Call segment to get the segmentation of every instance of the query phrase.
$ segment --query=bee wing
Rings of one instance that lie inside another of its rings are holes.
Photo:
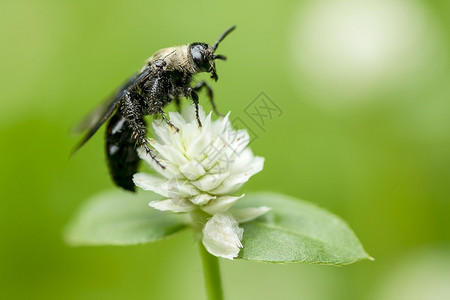
[[[120,95],[114,95],[107,98],[108,99],[98,106],[80,122],[75,125],[72,129],[72,133],[76,134],[80,134],[85,131],[93,129],[98,123],[102,123],[108,119],[108,118],[117,107],[120,101]],[[99,121],[104,120],[101,122]]]
[[[149,67],[143,71],[139,73],[134,75],[124,84],[117,90],[114,95],[109,98],[102,104],[90,114],[74,128],[74,131],[78,133],[85,131],[87,132],[80,142],[76,145],[72,151],[72,155],[79,149],[96,133],[103,123],[105,123],[118,107],[121,100],[127,91],[133,88],[138,85],[150,76],[151,71]]]

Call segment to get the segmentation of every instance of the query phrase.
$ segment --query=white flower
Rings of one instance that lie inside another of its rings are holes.
[[[237,200],[245,195],[232,196],[251,176],[261,171],[264,163],[264,158],[254,156],[251,150],[247,147],[250,140],[247,130],[233,130],[229,121],[229,115],[216,121],[211,121],[211,113],[206,116],[202,108],[199,109],[199,116],[202,126],[198,126],[194,106],[190,106],[184,112],[183,116],[178,113],[169,113],[170,121],[178,128],[179,132],[162,120],[156,120],[152,123],[156,139],[150,139],[150,143],[158,160],[165,168],[160,167],[145,151],[140,151],[140,157],[160,174],[154,175],[143,173],[134,174],[134,183],[143,190],[149,190],[164,196],[165,200],[149,202],[150,206],[159,210],[180,213],[201,210],[211,216],[206,223],[202,231],[203,235],[202,241],[207,251],[216,256],[232,259],[237,256],[242,246],[243,229],[238,226],[239,222],[246,222],[258,217],[267,212],[270,208],[266,207],[239,209],[231,209]]]

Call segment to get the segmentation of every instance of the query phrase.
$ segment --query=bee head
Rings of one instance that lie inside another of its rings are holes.
[[[205,43],[192,43],[189,47],[190,53],[193,59],[194,63],[199,71],[200,72],[207,72],[211,74],[211,78],[217,81],[218,77],[216,72],[215,61],[217,59],[226,60],[226,57],[222,55],[216,55],[215,52],[219,44],[231,31],[235,29],[235,26],[233,26],[225,31],[217,41],[211,46]]]

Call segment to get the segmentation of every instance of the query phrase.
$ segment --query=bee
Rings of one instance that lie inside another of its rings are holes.
[[[86,131],[85,135],[73,150],[73,154],[86,143],[107,120],[105,140],[105,147],[108,166],[113,182],[123,189],[134,192],[135,188],[132,178],[137,171],[140,161],[137,149],[142,147],[161,168],[166,168],[158,160],[152,152],[147,137],[147,125],[144,119],[146,115],[158,116],[177,132],[179,131],[166,116],[163,108],[169,103],[174,101],[180,110],[180,98],[184,97],[192,100],[195,106],[197,123],[201,127],[201,122],[198,115],[199,91],[205,89],[212,107],[216,114],[221,115],[217,110],[213,97],[213,92],[210,86],[204,81],[199,81],[196,85],[190,86],[194,75],[203,72],[208,72],[214,81],[219,80],[216,71],[215,60],[226,60],[225,56],[215,53],[221,41],[234,30],[236,26],[232,26],[224,32],[212,46],[202,42],[196,42],[187,45],[165,48],[154,53],[146,62],[142,69],[134,75],[124,84],[102,105],[78,125],[77,131]]]

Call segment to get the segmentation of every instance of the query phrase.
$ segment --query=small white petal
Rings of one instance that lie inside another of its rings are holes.
[[[187,212],[193,211],[195,209],[195,205],[184,199],[166,199],[168,200],[154,201],[149,202],[149,206],[161,211],[171,211],[176,213]]]
[[[226,131],[222,134],[220,136],[226,143],[231,152],[235,152],[238,153],[242,151],[248,144],[250,140],[250,138],[248,132],[244,129],[240,130],[236,130],[238,131],[230,130]]]
[[[154,141],[150,140],[150,143],[153,148],[157,151],[158,155],[167,161],[171,162],[173,164],[180,165],[184,164],[188,162],[188,159],[184,156],[182,152],[171,144],[164,144],[164,145]]]
[[[166,181],[166,180],[159,177],[144,173],[138,173],[133,176],[133,180],[136,186],[137,186],[144,190],[149,190],[161,195],[168,197],[168,192],[166,189],[162,188],[162,186]]]
[[[167,126],[164,125],[167,125],[160,120],[154,120],[152,123],[153,131],[157,140],[161,142],[161,144],[166,144],[164,145],[170,144],[171,139],[169,135],[169,131]]]
[[[214,189],[220,185],[229,175],[228,171],[223,173],[215,174],[207,174],[200,179],[198,180],[192,181],[191,184],[192,184],[198,188],[199,190],[204,191],[206,192]]]
[[[243,195],[236,197],[231,196],[227,196],[217,197],[218,198],[212,200],[207,204],[201,207],[201,209],[211,215],[224,213],[230,209],[236,202],[236,201],[244,196],[244,193]]]
[[[183,141],[185,147],[184,152],[186,152],[186,146],[190,145],[190,144],[197,136],[201,134],[201,133],[198,127],[198,124],[187,123],[187,124],[183,126],[180,133],[181,133],[181,137]]]
[[[244,183],[253,175],[259,172],[263,169],[264,162],[264,158],[260,157],[254,157],[253,161],[250,164],[246,169],[242,170],[244,172],[242,173],[231,176],[224,180],[222,184],[215,189],[210,191],[213,194],[221,195],[225,194],[229,194],[234,192],[238,190],[242,185]]]
[[[231,259],[237,257],[242,246],[241,242],[243,234],[243,229],[238,226],[238,223],[232,216],[228,215],[217,214],[207,221],[203,230],[203,235],[202,242],[208,252],[216,256]]]
[[[180,129],[184,126],[185,126],[186,122],[185,120],[180,113],[176,112],[169,112],[169,116],[170,120],[172,123],[173,124]]]
[[[176,132],[174,128],[173,130],[171,127],[171,135],[170,133],[171,140],[171,144],[174,149],[175,147],[177,151],[181,153],[184,153],[185,149],[184,147],[184,143],[181,135],[180,132]]]
[[[167,123],[161,120],[155,120],[152,124],[155,135],[155,139],[150,139],[150,143],[160,155],[164,156],[167,154],[166,151],[161,151],[155,148],[158,147],[162,147],[163,146],[173,148],[178,152],[183,150],[183,145],[179,134],[178,134],[173,127],[169,127]],[[169,159],[170,162],[170,158]]]
[[[189,201],[196,205],[203,205],[207,204],[211,200],[216,198],[216,196],[214,196],[207,194],[203,193],[196,196],[189,198]]]
[[[251,159],[247,159],[249,158],[244,156],[249,155],[249,151],[243,151],[242,153],[237,160],[234,161],[235,165],[233,166],[235,173],[236,174],[240,172],[243,173],[248,174],[251,176],[259,172],[263,169],[264,163],[264,159],[263,157],[253,156],[253,158]],[[242,159],[238,159],[243,155]],[[242,165],[237,165],[240,164]]]
[[[217,136],[224,132],[227,128],[231,127],[229,120],[230,112],[226,114],[226,116],[218,120],[212,124],[212,128],[213,134]]]
[[[255,157],[252,152],[249,148],[246,148],[235,156],[230,167],[230,173],[233,174],[237,174],[242,172],[245,170],[247,170],[252,163],[256,163],[258,162],[254,160]]]
[[[182,179],[174,178],[170,180],[165,182],[161,185],[161,189],[162,189],[166,190],[169,198],[188,198],[200,194],[200,191],[190,184],[189,181]]]
[[[204,166],[205,170],[209,170],[213,168],[215,166],[222,161],[226,161],[225,162],[229,161],[231,157],[227,151],[229,152],[230,148],[229,150],[227,143],[221,138],[219,137],[215,137],[217,138],[212,142],[210,144],[208,149],[205,153],[205,159],[201,162]],[[228,170],[228,165],[227,168]]]
[[[206,117],[202,124],[202,132],[207,133],[212,133],[211,130],[212,122],[211,117],[212,119],[212,112],[210,112]]]
[[[179,169],[185,177],[189,180],[195,180],[204,175],[206,172],[203,167],[203,166],[200,162],[193,160],[185,164],[180,166]]]
[[[271,208],[266,206],[260,206],[262,207],[248,208],[234,209],[233,208],[232,213],[236,220],[240,223],[242,223],[250,221],[259,217],[271,210]]]
[[[177,169],[167,161],[162,159],[158,157],[158,161],[162,164],[163,164],[164,168],[157,164],[155,160],[142,148],[138,148],[138,153],[139,157],[143,160],[161,175],[168,179],[178,176],[176,175],[179,173]]]
[[[190,159],[194,159],[198,160],[203,158],[204,155],[206,150],[209,149],[209,146],[211,142],[210,136],[207,134],[202,133],[195,137],[186,148],[186,156]]]
[[[250,137],[246,129],[241,129],[243,130],[238,130],[238,132],[234,141],[234,145],[237,153],[239,153],[245,149],[249,143],[250,141]]]
[[[186,122],[187,123],[197,122],[196,117],[196,110],[195,105],[190,105],[184,109],[182,113],[182,115]],[[199,113],[198,113],[201,123],[203,123],[205,119],[205,113],[201,105],[198,106],[199,110]]]

